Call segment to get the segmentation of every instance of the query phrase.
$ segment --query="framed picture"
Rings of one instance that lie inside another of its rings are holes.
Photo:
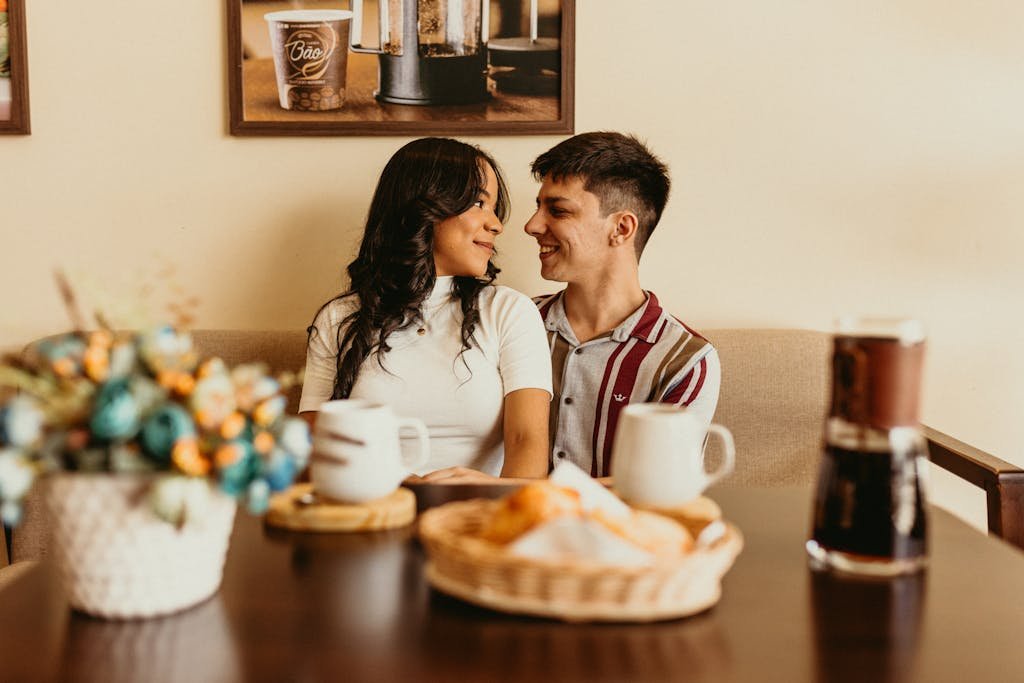
[[[25,24],[25,0],[0,0],[0,134],[26,134],[30,133],[28,91],[28,75]]]
[[[573,133],[574,0],[227,0],[230,127],[232,135],[516,135]]]

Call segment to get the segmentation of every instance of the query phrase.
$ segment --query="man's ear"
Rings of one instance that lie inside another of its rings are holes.
[[[612,214],[611,218],[615,221],[613,229],[610,236],[610,244],[613,246],[620,246],[631,242],[637,232],[638,226],[638,220],[636,215],[630,211],[623,211]]]

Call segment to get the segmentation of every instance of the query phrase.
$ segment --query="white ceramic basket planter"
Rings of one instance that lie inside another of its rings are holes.
[[[201,519],[189,522],[180,529],[156,516],[147,503],[147,490],[154,479],[141,476],[98,474],[55,474],[47,478],[45,496],[53,523],[53,552],[60,564],[70,603],[75,608],[93,615],[108,618],[137,618],[158,616],[182,610],[209,598],[219,587],[236,508],[234,499],[219,493],[211,494],[208,512]]]

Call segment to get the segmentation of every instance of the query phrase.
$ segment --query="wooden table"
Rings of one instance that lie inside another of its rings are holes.
[[[931,566],[926,574],[887,581],[857,581],[809,571],[803,548],[810,507],[810,492],[804,489],[721,489],[710,492],[745,535],[747,545],[724,582],[721,602],[709,612],[683,620],[650,624],[577,625],[503,615],[476,608],[430,591],[422,576],[423,555],[409,529],[372,534],[320,535],[265,531],[260,521],[239,513],[220,592],[210,601],[173,617],[137,622],[107,622],[72,614],[54,606],[54,573],[43,567],[20,581],[16,599],[0,594],[0,680],[148,681],[669,681],[1009,681],[1024,676],[1024,555],[1003,542],[983,536],[941,510],[931,509]]]

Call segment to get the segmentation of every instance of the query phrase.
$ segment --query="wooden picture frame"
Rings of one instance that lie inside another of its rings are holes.
[[[293,0],[286,2],[267,0],[227,0],[230,134],[240,136],[347,136],[455,135],[460,136],[566,134],[574,133],[574,58],[575,0],[481,0],[479,25],[489,27],[471,73],[471,97],[481,98],[472,103],[429,102],[396,98],[394,51],[372,54],[346,49],[344,101],[339,108],[327,111],[309,111],[325,102],[319,93],[296,95],[301,88],[276,84],[270,26],[264,14],[283,9],[333,9],[350,4],[351,0]],[[335,32],[334,45],[344,44],[344,34],[363,25],[356,49],[372,38],[382,45],[385,32],[377,29],[378,0],[366,0],[361,3],[366,24],[352,20]],[[443,61],[432,57],[419,42],[419,70],[412,86],[428,93],[434,73],[420,76]],[[402,26],[402,0],[381,0],[396,8],[382,18],[415,38],[423,23]],[[518,51],[521,41],[529,42],[526,68],[508,67],[504,55]],[[306,108],[302,111],[285,109],[280,102],[283,91],[289,106]],[[323,97],[336,97],[329,87]],[[295,41],[278,40],[280,44],[295,45]],[[470,7],[475,0],[458,0]],[[544,62],[529,61],[538,54]],[[529,49],[543,43],[543,50]],[[407,62],[401,66],[404,80]],[[278,48],[279,60],[285,50]],[[449,69],[447,60],[440,68]]]
[[[0,134],[30,134],[28,87],[27,44],[25,24],[25,0],[8,0],[6,16],[9,63],[9,73],[0,77]]]

